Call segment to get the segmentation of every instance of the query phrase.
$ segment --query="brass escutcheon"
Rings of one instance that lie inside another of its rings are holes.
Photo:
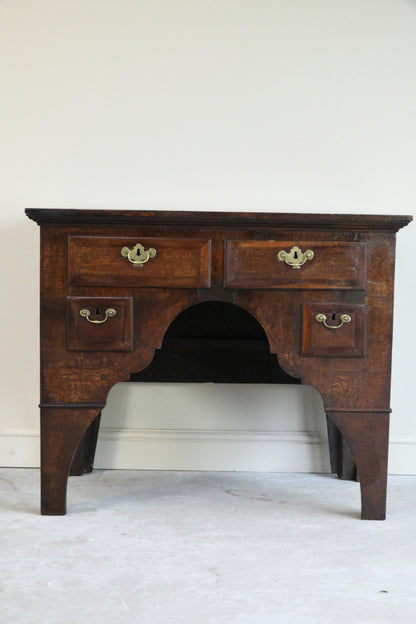
[[[107,308],[105,312],[105,318],[102,320],[91,320],[90,317],[91,312],[87,309],[81,309],[79,313],[82,317],[86,318],[87,321],[93,324],[101,324],[107,321],[108,318],[113,317],[116,315],[116,310],[112,308]]]
[[[327,318],[325,314],[321,313],[320,313],[315,316],[316,320],[324,325],[326,328],[331,329],[337,329],[341,328],[344,324],[351,322],[351,316],[347,314],[343,314],[339,317],[341,322],[337,325],[331,325],[327,324],[326,319]]]
[[[314,256],[314,252],[312,250],[308,250],[304,252],[297,246],[293,246],[289,252],[282,250],[278,252],[277,256],[278,260],[283,261],[294,269],[298,269],[305,264],[308,260],[312,260]]]
[[[127,247],[123,247],[121,250],[121,254],[123,257],[127,257],[130,262],[134,265],[138,266],[142,266],[150,259],[155,257],[157,252],[155,248],[150,248],[147,250],[138,242],[131,250]]]

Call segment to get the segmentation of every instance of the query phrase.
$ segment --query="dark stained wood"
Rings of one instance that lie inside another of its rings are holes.
[[[381,412],[374,413],[368,412],[344,412],[331,412],[331,419],[341,432],[352,452],[360,480],[361,496],[361,518],[365,520],[384,520],[386,516],[387,461],[388,453],[389,412],[385,413]]]
[[[226,248],[224,285],[230,288],[313,289],[361,290],[365,288],[365,274],[366,268],[365,255],[366,249],[365,244],[352,242],[348,243],[333,241],[329,242],[302,241],[301,252],[312,249],[315,257],[308,261],[299,269],[295,269],[276,257],[281,249],[289,253],[296,241],[285,241],[227,241]]]
[[[84,351],[133,351],[133,299],[129,297],[120,298],[112,297],[67,297],[67,350]],[[88,318],[81,316],[81,310],[88,310],[89,314]],[[115,310],[115,316],[107,316],[107,310]]]
[[[64,515],[66,511],[66,497],[67,481],[73,459],[80,442],[88,428],[98,415],[96,408],[70,408],[61,407],[57,408],[41,408],[41,515]]]
[[[405,226],[412,220],[413,216],[358,214],[310,214],[306,213],[216,212],[172,211],[109,210],[51,209],[27,208],[25,212],[29,218],[40,224],[65,226],[82,225],[89,225],[96,226],[107,225],[148,226],[149,222],[158,227],[171,227],[210,228],[208,227],[262,229],[266,228],[305,229],[329,229],[364,231],[368,230],[397,232],[401,228]]]
[[[79,474],[91,469],[99,415],[111,387],[122,380],[227,381],[242,383],[306,383],[320,391],[332,430],[330,440],[333,469],[342,477],[352,477],[356,463],[360,479],[363,519],[381,519],[385,517],[395,250],[395,232],[409,222],[412,217],[380,215],[323,215],[252,213],[223,213],[28,209],[26,214],[41,226],[41,508],[44,514],[65,514],[68,472]],[[276,241],[284,241],[288,252],[292,245],[316,250],[318,262],[295,269],[268,259]],[[119,252],[126,241],[145,242],[156,248],[160,240],[160,255],[141,267],[133,267]],[[103,310],[112,301],[119,315],[95,326],[79,315],[80,305],[93,311],[93,320],[103,320]],[[335,330],[325,328],[315,320],[316,311],[328,312],[328,323],[338,324],[341,313],[350,313],[353,322]],[[284,280],[272,272],[286,270]],[[240,254],[250,248],[258,251],[253,254]]]
[[[287,375],[279,365],[276,355],[270,353],[269,343],[261,326],[250,314],[240,307],[227,302],[215,301],[207,301],[184,310],[177,316],[166,331],[161,348],[156,351],[155,356],[150,365],[142,371],[131,374],[130,379],[135,382],[141,381],[210,383],[260,383],[301,384],[300,380]]]
[[[339,478],[343,480],[357,480],[357,471],[353,456],[349,447],[338,428],[337,428],[328,415],[327,416],[327,422],[329,449],[330,455],[331,469],[332,473],[336,473]]]
[[[85,432],[79,443],[72,461],[70,469],[70,476],[79,476],[85,473],[89,473],[93,471],[94,460],[101,417],[101,413],[96,417],[88,427]]]
[[[303,305],[302,322],[302,344],[301,353],[306,356],[335,357],[361,357],[365,356],[366,340],[366,309],[364,305],[344,303],[340,304],[327,303],[311,304],[307,303]],[[334,329],[325,326],[316,320],[316,315],[323,313],[326,317],[326,323]],[[341,318],[345,313],[352,319],[344,325]]]
[[[162,287],[193,287],[198,288],[210,286],[210,241],[190,239],[158,237],[105,237],[71,236],[68,241],[69,249],[69,281],[71,285],[80,286],[86,285],[95,286],[126,286],[141,287],[145,286]],[[121,256],[121,248],[126,247],[132,249],[137,243],[142,244],[147,251],[150,247],[156,249],[156,256],[148,261],[142,266],[135,266],[126,258]]]

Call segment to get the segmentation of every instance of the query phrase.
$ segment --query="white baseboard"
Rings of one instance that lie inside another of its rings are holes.
[[[40,441],[39,428],[30,428],[0,427],[0,465],[4,467],[38,467],[40,464]]]
[[[231,431],[217,430],[170,430],[101,428],[96,455],[95,467],[101,469],[195,470],[281,472],[301,472],[322,473],[329,472],[329,463],[327,442],[315,432],[248,431],[236,430]],[[7,467],[39,467],[39,428],[7,428],[0,428],[0,465]],[[394,474],[416,474],[416,434],[392,434],[390,439],[389,460],[389,473]]]
[[[118,468],[136,468],[140,462],[140,468],[147,469],[186,470],[213,470],[289,472],[329,472],[329,462],[326,449],[326,441],[322,441],[314,432],[231,431],[221,430],[172,430],[130,429],[126,431],[114,429],[103,429],[98,445],[96,463],[97,467],[105,467],[110,460],[112,466]]]
[[[416,475],[416,434],[396,434],[390,434],[389,455],[389,473],[391,474]]]

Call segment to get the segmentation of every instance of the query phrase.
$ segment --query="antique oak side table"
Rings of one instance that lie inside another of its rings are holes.
[[[342,475],[354,462],[360,478],[362,519],[385,519],[386,497],[395,247],[395,233],[412,220],[406,216],[85,210],[26,209],[27,215],[41,226],[41,299],[40,304],[41,346],[41,510],[43,514],[66,514],[67,475],[91,471],[100,414],[111,386],[121,381],[139,379],[162,380],[155,365],[177,317],[190,314],[184,326],[198,330],[173,336],[174,363],[193,351],[195,361],[203,361],[206,354],[234,353],[247,369],[236,373],[236,381],[260,381],[253,344],[267,344],[267,357],[272,358],[281,380],[289,379],[314,386],[321,394],[329,424],[333,470]],[[261,333],[248,329],[247,318],[253,320]],[[190,365],[181,379],[193,381]],[[221,326],[220,334],[213,332],[214,316]],[[200,312],[205,320],[202,326],[194,323]],[[242,312],[234,317],[230,310]]]

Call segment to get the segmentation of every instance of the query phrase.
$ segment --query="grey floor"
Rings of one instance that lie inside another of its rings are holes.
[[[63,517],[39,516],[39,472],[27,469],[0,469],[1,558],[0,563],[0,624],[30,623],[149,624],[298,624],[416,623],[416,477],[389,477],[388,518],[385,522],[359,521],[359,487],[357,483],[339,481],[332,476],[283,474],[122,471],[98,471],[80,478],[71,478],[68,493],[68,514]]]

